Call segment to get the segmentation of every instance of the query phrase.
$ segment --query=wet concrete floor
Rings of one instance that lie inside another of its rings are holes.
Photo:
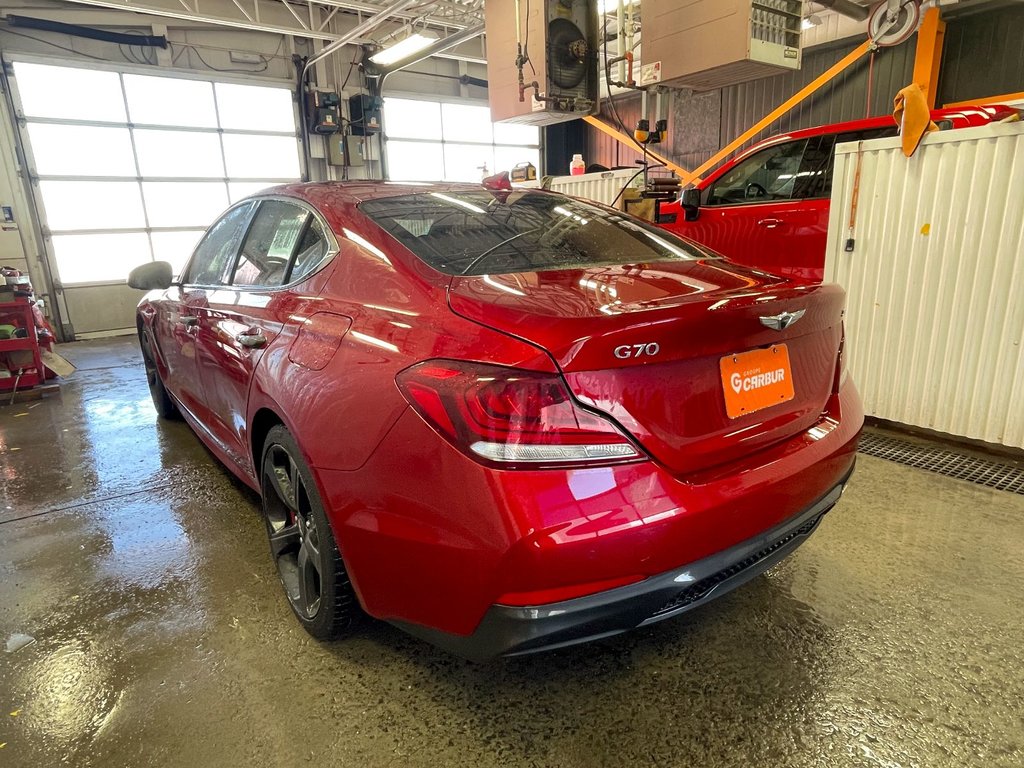
[[[0,645],[20,632],[35,642],[9,653],[0,648],[0,766],[521,766],[1024,766],[1024,498],[863,456],[846,496],[804,548],[768,574],[691,615],[583,648],[480,665],[463,662],[382,624],[370,623],[345,642],[321,645],[308,637],[290,614],[267,549],[255,497],[227,475],[184,424],[156,421],[133,338],[68,345],[65,353],[81,367],[59,394],[39,403],[0,407]]]

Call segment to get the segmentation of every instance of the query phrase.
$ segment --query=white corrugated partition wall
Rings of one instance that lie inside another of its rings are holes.
[[[551,190],[560,193],[593,201],[607,205],[611,205],[622,189],[637,173],[637,169],[620,170],[590,173],[577,176],[557,176],[552,179]],[[516,186],[539,188],[539,181],[523,183]]]
[[[863,397],[868,414],[887,420],[1012,447],[1024,447],[1024,123],[1010,123],[929,134],[912,158],[903,157],[898,137],[860,143],[861,182],[853,253],[845,251],[858,154],[858,143],[837,145],[825,278],[844,285],[848,293],[846,329],[850,369]]]

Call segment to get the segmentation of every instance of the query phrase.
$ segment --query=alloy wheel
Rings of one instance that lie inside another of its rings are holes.
[[[262,471],[263,500],[271,549],[289,600],[299,616],[311,619],[317,615],[321,605],[323,564],[321,534],[316,518],[312,513],[309,497],[297,463],[284,446],[273,444],[266,450]]]

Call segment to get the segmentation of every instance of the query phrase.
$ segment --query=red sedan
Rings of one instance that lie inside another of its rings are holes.
[[[138,307],[138,330],[153,397],[161,416],[182,415],[228,469],[261,494],[271,550],[293,611],[311,634],[324,640],[342,635],[359,609],[469,658],[525,653],[616,634],[686,612],[763,572],[803,542],[838,499],[853,469],[863,410],[843,363],[843,291],[741,267],[689,241],[619,212],[549,192],[367,182],[293,185],[270,190],[233,206],[211,227],[177,281],[160,261],[137,268],[128,282],[151,291]]]

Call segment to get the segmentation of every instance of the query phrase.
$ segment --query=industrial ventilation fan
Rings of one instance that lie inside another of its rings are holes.
[[[488,69],[489,95],[493,120],[541,125],[546,125],[594,114],[598,106],[598,58],[599,46],[597,0],[486,0],[485,13],[488,48]]]
[[[550,21],[548,27],[548,42],[547,49],[550,82],[565,92],[575,89],[583,82],[587,74],[588,63],[591,57],[585,35],[576,24],[566,18],[555,18]]]

